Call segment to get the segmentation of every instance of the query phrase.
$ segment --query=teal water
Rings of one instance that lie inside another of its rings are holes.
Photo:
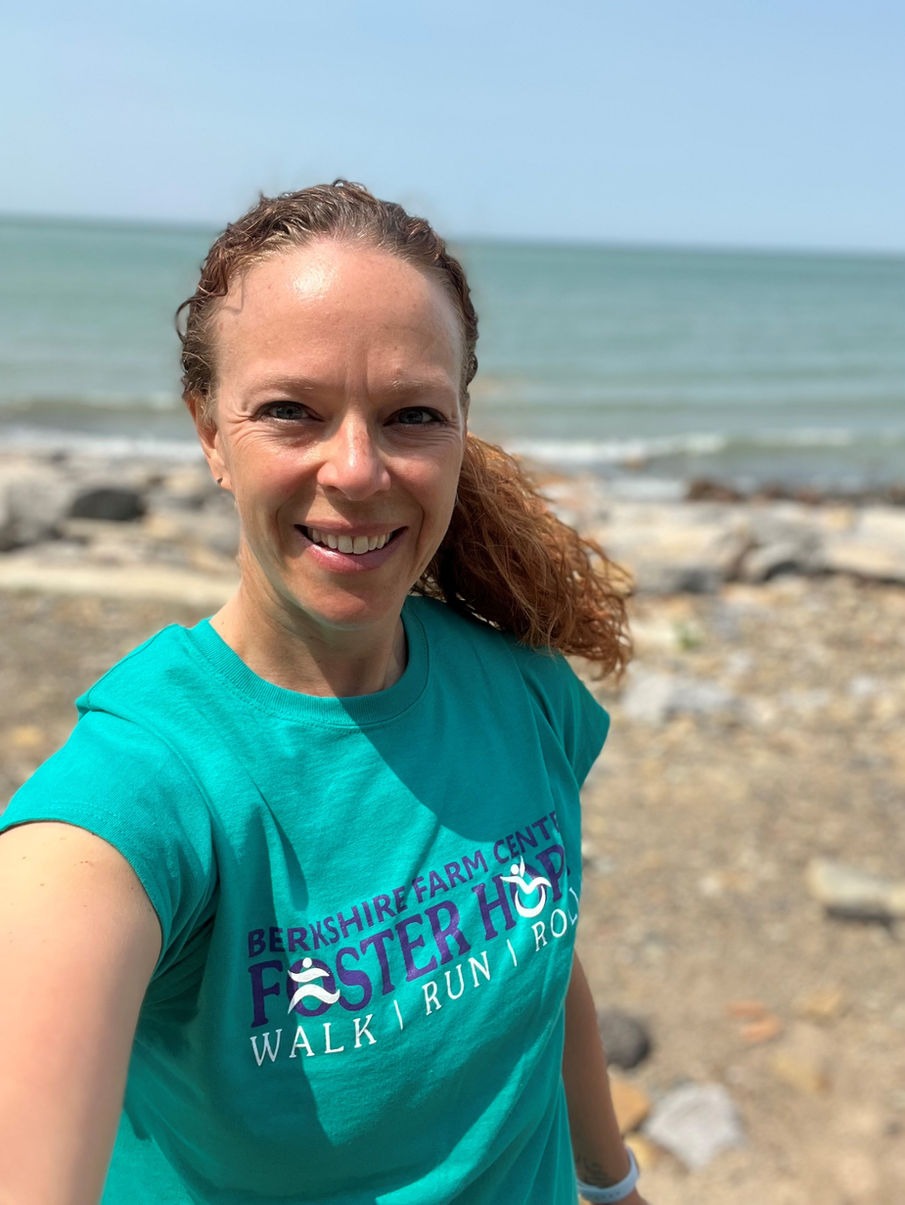
[[[776,481],[857,488],[905,481],[905,257],[467,243],[459,247],[471,279],[481,320],[480,371],[472,392],[472,428],[547,464],[588,469],[628,481],[674,481],[705,475],[748,484]],[[190,290],[212,231],[3,219],[0,223],[0,441],[7,445],[88,445],[190,454],[192,433],[178,397],[177,345],[171,315]]]

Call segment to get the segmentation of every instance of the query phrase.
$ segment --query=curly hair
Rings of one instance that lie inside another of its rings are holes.
[[[522,643],[535,648],[548,647],[595,662],[601,674],[622,674],[631,655],[625,604],[631,585],[628,574],[608,558],[601,547],[559,519],[519,462],[500,448],[469,434],[459,480],[457,501],[448,531],[433,560],[415,589],[517,636]]]
[[[632,651],[625,612],[630,579],[598,546],[561,521],[518,462],[499,448],[471,435],[467,436],[456,504],[450,526],[435,557],[413,588],[509,633],[531,648],[550,648],[594,662],[601,674],[622,674]],[[197,289],[177,310],[177,329],[182,345],[182,396],[197,422],[210,418],[216,383],[216,342],[213,329],[219,303],[242,274],[266,258],[319,239],[356,243],[386,251],[437,277],[452,301],[461,329],[464,348],[460,394],[464,413],[469,405],[468,387],[477,369],[478,322],[464,270],[428,222],[408,214],[400,205],[380,200],[359,184],[341,180],[269,198],[262,195],[256,205],[216,239],[203,263]]]

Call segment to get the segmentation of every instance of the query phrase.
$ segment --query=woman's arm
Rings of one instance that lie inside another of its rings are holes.
[[[576,953],[566,1000],[566,1025],[563,1061],[563,1071],[576,1169],[579,1178],[589,1184],[607,1186],[617,1183],[629,1173],[629,1159],[620,1132],[611,1097],[605,1056],[599,1033],[593,999],[584,971]],[[625,1205],[645,1205],[636,1189],[623,1198]]]
[[[96,1205],[101,1192],[121,1110],[128,1063],[140,1006],[159,954],[161,937],[157,918],[133,870],[113,847],[88,832],[66,824],[42,822],[19,826],[0,836],[0,1205]]]

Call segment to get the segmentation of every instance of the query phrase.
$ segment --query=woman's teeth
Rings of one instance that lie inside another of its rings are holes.
[[[312,542],[348,554],[359,555],[385,547],[393,532],[384,533],[378,536],[356,536],[338,535],[310,527],[304,527],[304,532]]]

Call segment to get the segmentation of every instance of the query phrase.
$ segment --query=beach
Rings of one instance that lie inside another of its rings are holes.
[[[623,1012],[644,1031],[651,1050],[635,1067],[613,1069],[622,1116],[644,1170],[644,1192],[653,1205],[891,1203],[905,1199],[905,994],[902,807],[905,796],[905,509],[895,488],[874,496],[742,493],[705,482],[669,498],[628,496],[599,476],[546,475],[544,487],[560,514],[600,541],[633,575],[634,662],[623,683],[591,684],[612,714],[612,735],[584,790],[584,881],[578,942],[601,1010]],[[209,482],[202,463],[57,452],[0,454],[0,616],[5,634],[0,700],[0,794],[4,799],[66,738],[75,717],[71,701],[115,660],[165,623],[191,623],[216,608],[235,583],[235,520],[230,500]]]

